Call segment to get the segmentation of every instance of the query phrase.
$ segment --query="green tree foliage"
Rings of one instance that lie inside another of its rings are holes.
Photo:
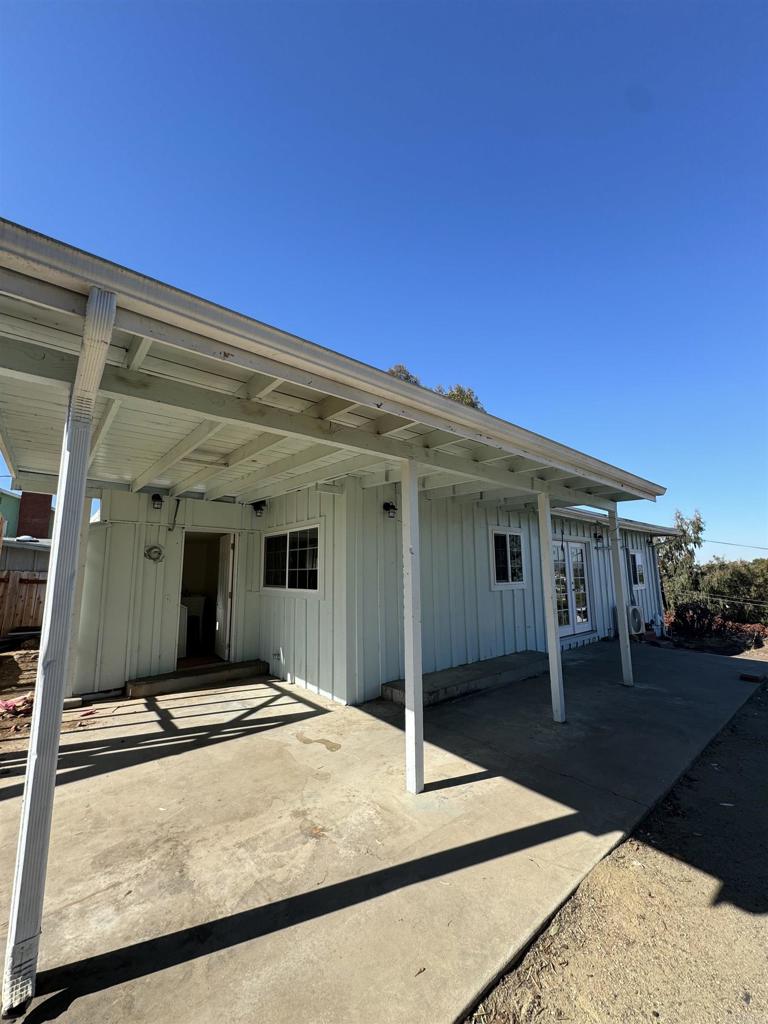
[[[402,363],[399,363],[394,365],[387,370],[388,374],[402,381],[419,386],[422,386],[419,378],[414,374]]]
[[[768,624],[768,558],[731,561],[717,556],[699,567],[699,587],[702,595],[700,599],[712,607],[724,618],[732,622]]]
[[[455,384],[447,388],[442,385],[436,386],[433,390],[437,393],[461,404],[476,409],[483,410],[483,406],[474,390],[470,387],[459,384]],[[388,369],[388,374],[402,381],[420,386],[424,386],[419,378],[414,374],[402,363],[398,363]]]
[[[483,411],[483,407],[476,393],[471,387],[467,387],[460,384],[455,384],[447,388],[439,384],[434,390],[439,394],[463,405]]]
[[[695,510],[691,517],[685,517],[680,510],[675,510],[675,527],[681,531],[680,536],[665,538],[658,547],[659,566],[663,589],[667,606],[673,609],[679,604],[692,600],[699,587],[699,568],[696,563],[696,553],[702,547],[705,524],[699,511]]]

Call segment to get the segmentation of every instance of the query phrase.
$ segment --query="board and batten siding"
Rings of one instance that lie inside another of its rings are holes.
[[[81,626],[77,643],[74,693],[117,690],[129,680],[174,671],[177,658],[178,623],[185,530],[233,534],[235,565],[233,585],[231,661],[264,659],[275,676],[347,704],[378,698],[382,684],[403,677],[403,604],[400,512],[391,520],[382,509],[385,500],[400,505],[399,485],[364,488],[352,477],[336,492],[307,489],[270,499],[263,517],[257,518],[250,506],[194,500],[165,499],[162,510],[153,510],[148,494],[106,492],[99,522],[89,527]],[[420,496],[423,671],[430,672],[526,650],[546,650],[537,519],[533,512],[450,499],[433,500]],[[553,541],[582,540],[587,546],[593,632],[560,639],[564,648],[615,634],[615,613],[607,529],[592,522],[553,515]],[[263,535],[315,524],[319,526],[320,578],[317,594],[263,588]],[[622,563],[630,599],[641,605],[647,622],[660,613],[657,565],[648,533],[622,531]],[[490,530],[496,526],[521,530],[526,586],[512,589],[493,589]],[[645,556],[646,587],[630,588],[627,549],[641,550]],[[155,563],[144,556],[149,544],[163,547],[163,559]]]
[[[448,499],[430,500],[420,497],[421,588],[423,672],[431,672],[523,650],[545,650],[545,638],[536,518],[526,513]],[[382,684],[403,677],[401,522],[389,519],[383,510],[384,501],[401,502],[396,484],[363,490],[360,526],[362,549],[360,647],[360,701],[377,698]],[[491,584],[490,529],[494,526],[519,528],[522,532],[526,587],[518,589],[494,590]]]

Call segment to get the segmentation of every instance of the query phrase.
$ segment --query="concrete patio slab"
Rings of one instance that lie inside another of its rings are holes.
[[[633,648],[638,686],[620,686],[618,646],[603,642],[565,655],[568,723],[552,723],[546,675],[436,706],[425,714],[427,792],[415,797],[404,792],[402,709],[386,700],[351,709],[263,679],[232,687],[101,705],[91,717],[68,711],[67,721],[88,723],[65,734],[61,751],[38,994],[25,1020],[101,1024],[179,1019],[187,1024],[304,1021],[314,1024],[448,1022],[458,1019],[606,852],[639,820],[750,694],[753,686],[738,679],[744,661],[644,647]],[[8,908],[25,757],[11,749],[0,755],[0,906]]]

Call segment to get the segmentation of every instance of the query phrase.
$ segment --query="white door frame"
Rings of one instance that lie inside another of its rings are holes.
[[[552,543],[554,547],[565,547],[564,553],[569,619],[569,624],[557,627],[560,638],[567,638],[596,631],[594,612],[592,560],[591,554],[592,548],[589,540],[582,537],[572,535],[558,536],[553,533]],[[573,572],[570,545],[582,545],[585,554],[584,558],[588,621],[577,626],[573,596]]]
[[[233,545],[231,553],[228,629],[229,634],[227,647],[228,653],[227,661],[232,661],[232,653],[235,647],[234,612],[236,600],[237,580],[237,566],[240,549],[240,534],[249,531],[241,531],[229,530],[208,526],[184,526],[179,527],[182,531],[182,561],[179,586],[178,602],[180,607],[183,584],[183,565],[186,536],[190,533],[206,533],[219,536],[230,536]]]

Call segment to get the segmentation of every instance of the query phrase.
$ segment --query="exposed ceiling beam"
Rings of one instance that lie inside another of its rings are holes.
[[[333,396],[327,396],[313,406],[305,410],[305,414],[319,419],[328,420],[355,407],[359,403]]]
[[[239,388],[236,394],[241,397],[251,400],[257,400],[264,397],[277,388],[284,380],[277,376],[265,373],[257,372]]]
[[[412,419],[386,413],[370,421],[366,424],[358,428],[379,436],[386,436],[391,435],[402,429],[412,426],[416,422]]]
[[[338,479],[364,471],[377,463],[370,456],[360,455],[331,465],[320,467],[299,476],[265,485],[259,492],[258,498],[267,499],[317,484]]]
[[[249,500],[252,491],[265,480],[271,480],[283,473],[305,466],[334,454],[335,449],[328,445],[321,444],[312,446],[304,450],[285,457],[263,466],[251,474],[240,480],[225,482],[207,492],[205,497],[211,500],[230,494],[234,494],[242,501]]]
[[[106,404],[104,412],[92,436],[88,462],[89,468],[93,461],[99,447],[105,439],[119,411],[121,403],[121,399],[110,399]],[[152,340],[134,335],[125,356],[124,363],[125,368],[132,371],[138,370],[143,362],[152,344]]]
[[[136,405],[191,411],[223,423],[247,424],[269,432],[289,434],[363,453],[376,453],[385,461],[392,459],[410,459],[435,472],[443,471],[507,486],[511,472],[504,467],[426,448],[414,443],[375,434],[255,403],[195,386],[107,365],[99,389],[109,397],[132,400]],[[28,379],[47,380],[53,384],[71,381],[74,376],[76,358],[68,354],[44,349],[9,340],[0,350],[0,371]],[[560,484],[541,481],[531,489],[569,498],[571,504],[592,504],[592,495]],[[619,488],[609,480],[594,479],[595,486],[603,484]],[[625,491],[627,498],[648,496]]]
[[[18,463],[4,423],[0,415],[0,452],[11,474],[15,477],[18,471]]]
[[[128,370],[138,370],[142,364],[152,344],[152,339],[138,336],[134,336],[131,342],[125,358],[124,365]]]
[[[520,427],[450,401],[427,390],[413,387],[345,357],[159,282],[153,282],[125,268],[86,254],[7,222],[0,222],[4,266],[0,270],[0,290],[46,307],[79,314],[85,305],[83,292],[93,284],[121,295],[121,303],[116,315],[116,328],[154,339],[162,343],[259,372],[266,372],[319,391],[356,400],[362,405],[410,418],[437,429],[458,430],[466,438],[516,454],[529,454],[558,468],[578,468],[583,477],[614,485],[627,496],[654,499],[665,491],[658,485]],[[157,319],[157,310],[162,307],[162,321]]]
[[[158,478],[163,473],[181,461],[204,441],[220,430],[224,424],[219,421],[207,420],[199,424],[193,431],[157,460],[131,482],[131,491],[137,491]]]
[[[287,439],[284,435],[274,434],[263,434],[228,453],[222,460],[207,466],[203,467],[173,486],[170,491],[170,495],[174,497],[191,490],[200,483],[209,482],[236,466],[253,458],[260,453]]]

